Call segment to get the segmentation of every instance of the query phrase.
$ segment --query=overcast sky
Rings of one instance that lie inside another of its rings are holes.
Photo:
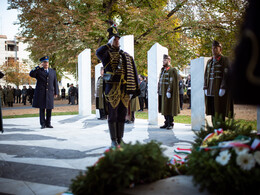
[[[15,35],[17,35],[19,26],[17,25],[12,24],[16,21],[17,21],[17,17],[18,11],[16,10],[7,10],[8,4],[7,5],[7,0],[0,0],[0,34],[3,35],[7,35],[7,38],[13,40]]]

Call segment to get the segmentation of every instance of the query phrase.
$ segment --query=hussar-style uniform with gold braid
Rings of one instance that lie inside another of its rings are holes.
[[[127,109],[131,94],[135,96],[139,95],[140,91],[138,81],[137,72],[133,58],[127,53],[119,49],[107,44],[108,45],[101,46],[96,52],[97,57],[101,60],[104,67],[104,74],[103,78],[104,82],[104,93],[107,105],[108,105],[108,123],[111,137],[112,141],[112,146],[120,144],[123,136],[124,130],[125,117],[127,112]]]

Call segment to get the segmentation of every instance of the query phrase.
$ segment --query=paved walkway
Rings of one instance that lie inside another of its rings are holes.
[[[67,190],[71,179],[75,177],[81,170],[85,170],[86,166],[90,166],[94,164],[103,153],[110,145],[110,139],[107,125],[107,121],[98,121],[94,115],[83,117],[76,115],[69,115],[67,116],[53,116],[52,121],[53,129],[40,130],[39,118],[30,118],[8,119],[3,119],[5,132],[0,135],[0,194],[24,194],[28,195],[35,194],[40,195],[42,194],[47,195],[56,194]],[[133,143],[137,141],[144,143],[154,140],[161,142],[167,156],[172,157],[174,154],[174,148],[179,147],[190,148],[191,144],[194,139],[194,135],[190,125],[182,124],[175,124],[174,130],[162,130],[155,126],[148,125],[147,120],[137,119],[135,124],[127,124],[125,130],[124,141]]]

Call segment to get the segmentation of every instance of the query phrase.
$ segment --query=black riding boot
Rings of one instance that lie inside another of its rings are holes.
[[[124,122],[118,122],[117,125],[117,140],[118,144],[124,143],[122,139],[124,134],[124,124],[125,126]]]
[[[115,122],[108,122],[109,129],[110,133],[111,141],[112,139],[111,146],[112,147],[116,147],[118,144],[116,140],[117,140],[117,126]]]

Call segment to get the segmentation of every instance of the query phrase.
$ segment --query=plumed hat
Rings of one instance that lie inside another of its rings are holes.
[[[107,29],[108,40],[109,40],[114,36],[121,38],[120,37],[118,31],[118,30],[115,24],[112,24],[110,28]]]

